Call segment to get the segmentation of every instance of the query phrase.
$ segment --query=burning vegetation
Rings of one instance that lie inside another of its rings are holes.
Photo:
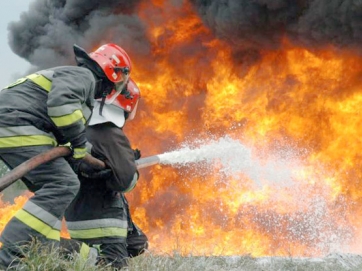
[[[322,255],[338,249],[350,252],[362,253],[360,244],[362,221],[361,201],[362,159],[360,153],[362,128],[362,67],[360,44],[362,38],[360,4],[342,0],[267,1],[263,0],[200,1],[196,0],[108,1],[48,1],[36,0],[19,20],[9,25],[10,44],[15,53],[25,58],[38,69],[65,64],[74,64],[72,50],[73,42],[89,50],[107,42],[119,43],[130,54],[133,64],[132,76],[140,87],[142,96],[136,119],[126,125],[126,132],[134,146],[140,148],[144,157],[173,150],[188,142],[207,143],[214,139],[227,137],[240,142],[252,152],[250,167],[258,173],[272,161],[282,161],[270,174],[261,176],[257,182],[254,175],[240,172],[233,174],[222,172],[220,162],[209,165],[198,163],[178,167],[159,165],[141,172],[141,177],[135,190],[128,195],[134,220],[149,237],[152,250],[163,252],[179,251],[198,255],[311,256]],[[14,213],[9,205],[1,208],[1,223]],[[244,163],[243,157],[232,157],[233,162]],[[289,171],[288,177],[280,173]],[[21,207],[15,202],[14,209]]]

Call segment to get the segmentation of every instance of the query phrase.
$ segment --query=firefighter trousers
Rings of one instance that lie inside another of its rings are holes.
[[[36,240],[45,245],[55,246],[59,246],[61,223],[65,210],[78,192],[80,186],[78,178],[66,160],[62,157],[41,165],[25,175],[22,179],[30,191],[35,193],[25,204],[10,220],[1,234],[0,241],[2,245],[0,252],[0,264],[7,266],[17,265],[17,258],[23,256],[18,246],[29,244],[30,241]],[[11,169],[40,153],[49,150],[52,146],[37,146],[35,147],[29,147],[15,148],[6,152],[1,150],[0,155],[0,159]]]

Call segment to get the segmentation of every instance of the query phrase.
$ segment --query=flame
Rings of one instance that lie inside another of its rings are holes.
[[[361,254],[362,248],[356,240],[360,239],[362,222],[360,206],[362,199],[360,186],[362,157],[360,153],[362,126],[361,112],[362,102],[361,57],[350,51],[337,50],[332,47],[312,50],[295,46],[285,38],[280,49],[271,51],[261,50],[259,58],[250,63],[237,61],[232,49],[223,41],[216,39],[204,25],[186,0],[176,8],[165,0],[142,1],[139,11],[139,16],[148,28],[148,36],[154,46],[148,59],[135,61],[132,75],[143,93],[136,119],[126,125],[125,130],[132,143],[142,150],[143,156],[158,154],[176,149],[186,142],[227,136],[241,142],[252,150],[254,158],[263,166],[270,161],[284,160],[284,167],[291,172],[286,184],[283,176],[276,175],[274,181],[264,180],[258,185],[254,179],[246,174],[222,175],[218,163],[206,169],[198,164],[181,167],[160,165],[141,170],[141,176],[136,188],[128,195],[133,219],[149,237],[151,250],[168,253],[177,250],[186,254],[200,255],[305,256],[323,255],[337,249]],[[3,209],[0,217],[3,224],[13,214],[11,209]]]
[[[134,219],[147,234],[154,250],[169,252],[175,249],[194,254],[229,255],[250,254],[254,256],[273,255],[315,256],[325,254],[340,248],[359,253],[361,248],[353,240],[358,239],[361,223],[359,205],[361,194],[359,187],[361,157],[359,153],[361,126],[360,108],[361,104],[361,57],[349,51],[338,51],[331,47],[314,50],[298,47],[285,38],[280,49],[272,51],[260,50],[260,57],[251,64],[235,61],[235,54],[225,42],[215,39],[210,31],[204,27],[199,17],[186,2],[176,10],[164,1],[143,4],[139,15],[149,28],[149,36],[154,49],[148,61],[155,61],[152,75],[142,62],[136,63],[134,76],[142,91],[142,101],[136,121],[125,126],[132,142],[142,149],[144,156],[167,152],[178,148],[185,142],[228,136],[241,142],[253,150],[254,156],[262,164],[274,159],[278,160],[286,152],[294,153],[285,166],[291,170],[291,184],[282,185],[283,177],[279,181],[255,186],[255,181],[247,176],[228,176],[226,180],[220,177],[220,169],[216,164],[212,170],[193,165],[177,168],[169,166],[158,166],[141,172],[141,178],[137,187],[129,196]]]
[[[22,196],[15,197],[14,200],[14,204],[10,204],[9,202],[5,201],[6,202],[0,201],[0,219],[1,217],[0,224],[0,232],[2,232],[5,226],[8,222],[15,214],[25,203],[27,201],[28,197],[27,195],[20,195]]]
[[[28,200],[33,194],[33,193],[29,192],[24,192],[23,195],[18,196],[14,198],[13,203],[8,202],[10,201],[5,201],[1,200],[2,196],[2,194],[0,194],[0,232],[2,232],[6,225],[19,209],[21,209]],[[64,220],[63,219],[62,224],[61,237],[67,238],[71,238],[67,230],[66,225]]]

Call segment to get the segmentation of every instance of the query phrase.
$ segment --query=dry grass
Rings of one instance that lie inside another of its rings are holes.
[[[196,256],[183,256],[176,252],[171,255],[156,255],[150,252],[146,253],[129,261],[129,268],[123,270],[136,271],[190,271],[194,270],[201,271],[218,271],[222,270],[233,271],[358,271],[362,270],[362,262],[361,257],[341,257],[338,255],[331,255],[322,259],[281,258],[275,257],[254,258],[249,256],[227,257],[220,256],[216,257]],[[85,261],[77,254],[72,255],[71,259],[60,258],[58,249],[47,249],[33,244],[28,247],[23,248],[26,257],[22,259],[21,263],[18,267],[8,270],[36,271],[112,271],[111,267],[96,267],[89,261]]]
[[[173,255],[153,255],[151,252],[131,260],[129,270],[132,271],[140,270],[145,271],[187,271],[193,270],[202,271],[218,271],[222,270],[233,271],[348,271],[362,271],[362,261],[357,264],[341,261],[334,257],[319,259],[311,259],[277,258],[270,257],[266,258],[253,258],[249,256],[227,257],[209,257],[191,256],[185,257],[176,253]]]

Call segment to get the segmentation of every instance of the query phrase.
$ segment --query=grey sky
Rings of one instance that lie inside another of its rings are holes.
[[[31,65],[25,60],[19,57],[12,52],[8,43],[8,32],[7,27],[10,22],[19,20],[21,13],[28,10],[29,4],[33,0],[2,0],[0,3],[0,46],[1,50],[0,81],[0,89],[10,83],[17,79],[17,77],[22,76],[24,72],[26,72]]]

